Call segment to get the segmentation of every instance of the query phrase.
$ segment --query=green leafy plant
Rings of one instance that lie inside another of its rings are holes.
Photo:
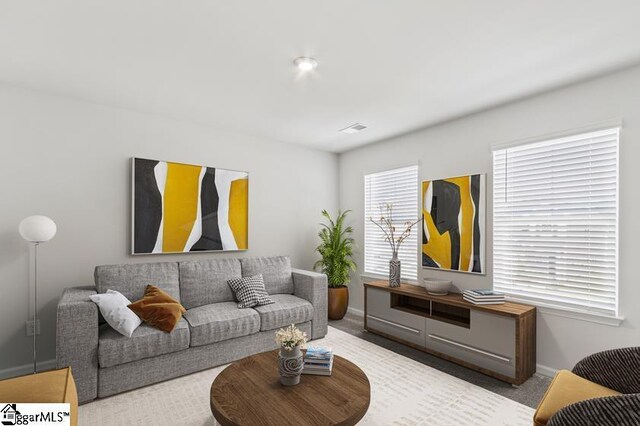
[[[331,217],[327,211],[323,209],[322,214],[329,222],[321,224],[322,228],[318,234],[321,242],[315,250],[323,257],[314,265],[314,269],[320,270],[327,275],[329,287],[341,287],[347,285],[350,281],[350,271],[356,271],[356,265],[352,259],[355,242],[351,236],[353,230],[351,226],[345,226],[344,222],[349,210],[343,212],[339,211],[335,221]]]

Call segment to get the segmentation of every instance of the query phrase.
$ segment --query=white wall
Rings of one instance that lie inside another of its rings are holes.
[[[615,118],[623,118],[624,124],[621,139],[620,166],[620,312],[626,319],[618,328],[544,313],[538,315],[537,356],[540,372],[549,372],[549,369],[571,368],[581,357],[603,349],[640,344],[640,288],[636,266],[640,228],[640,82],[640,66],[634,68],[452,121],[348,152],[340,155],[340,205],[342,209],[351,209],[356,239],[360,247],[364,247],[363,232],[363,174],[414,163],[420,163],[420,180],[476,173],[487,173],[487,276],[428,270],[420,270],[418,276],[451,279],[460,288],[483,288],[492,286],[492,209],[491,196],[492,144],[528,138],[580,127]],[[363,294],[361,278],[354,276],[351,292],[350,307],[357,309],[363,308]],[[364,265],[362,249],[355,258],[359,266]]]
[[[58,225],[58,235],[39,249],[39,299],[42,333],[39,340],[39,361],[55,358],[55,307],[63,287],[92,284],[94,266],[100,264],[164,261],[218,257],[290,254],[294,266],[308,269],[312,267],[321,209],[337,209],[338,177],[336,155],[291,145],[232,134],[201,126],[0,85],[0,371],[9,374],[20,371],[12,368],[31,362],[31,338],[25,337],[25,323],[30,315],[30,291],[29,246],[18,236],[17,227],[21,219],[32,214],[43,214],[52,217]],[[250,171],[250,210],[249,251],[241,253],[130,256],[130,160],[134,156]]]
[[[640,193],[638,167],[640,156],[640,66],[624,71],[358,149],[337,156],[296,146],[232,134],[206,127],[0,85],[0,371],[27,364],[31,361],[31,339],[25,336],[25,321],[30,317],[30,287],[29,248],[16,232],[19,220],[34,213],[52,216],[60,228],[57,237],[40,247],[40,305],[42,321],[39,360],[48,360],[54,357],[56,303],[63,287],[91,284],[93,267],[98,264],[277,254],[290,254],[295,266],[309,268],[313,262],[319,213],[324,207],[334,211],[338,205],[354,210],[351,216],[359,246],[363,247],[363,174],[419,162],[421,180],[471,173],[488,172],[487,276],[478,276],[429,270],[419,270],[420,276],[451,278],[461,288],[491,286],[491,144],[531,137],[578,127],[617,117],[624,120],[621,148],[620,226],[620,312],[626,318],[619,328],[546,314],[538,316],[538,363],[549,368],[570,368],[580,357],[602,349],[640,344],[640,290],[634,268],[636,241],[640,236]],[[129,163],[131,156],[145,157],[250,171],[250,249],[247,253],[174,255],[129,257],[130,186]],[[362,282],[356,275],[351,286],[351,308],[362,309]],[[364,265],[361,250],[356,259],[359,266]]]

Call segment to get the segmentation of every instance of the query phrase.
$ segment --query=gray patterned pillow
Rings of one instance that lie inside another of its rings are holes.
[[[236,297],[239,301],[238,308],[250,308],[263,305],[273,304],[274,302],[269,296],[265,288],[262,274],[228,280],[227,282],[234,292]]]

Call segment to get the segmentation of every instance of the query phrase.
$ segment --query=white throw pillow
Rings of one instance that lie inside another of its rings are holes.
[[[103,316],[108,324],[115,330],[127,337],[131,337],[136,328],[141,325],[142,321],[128,306],[131,302],[122,294],[113,290],[108,290],[103,294],[90,295],[90,299],[97,304]]]

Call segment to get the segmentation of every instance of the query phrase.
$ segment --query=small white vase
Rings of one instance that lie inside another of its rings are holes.
[[[303,357],[299,346],[297,346],[288,351],[286,348],[281,348],[279,354],[279,365],[280,381],[282,385],[289,386],[297,385],[300,381],[300,377],[303,369]]]

